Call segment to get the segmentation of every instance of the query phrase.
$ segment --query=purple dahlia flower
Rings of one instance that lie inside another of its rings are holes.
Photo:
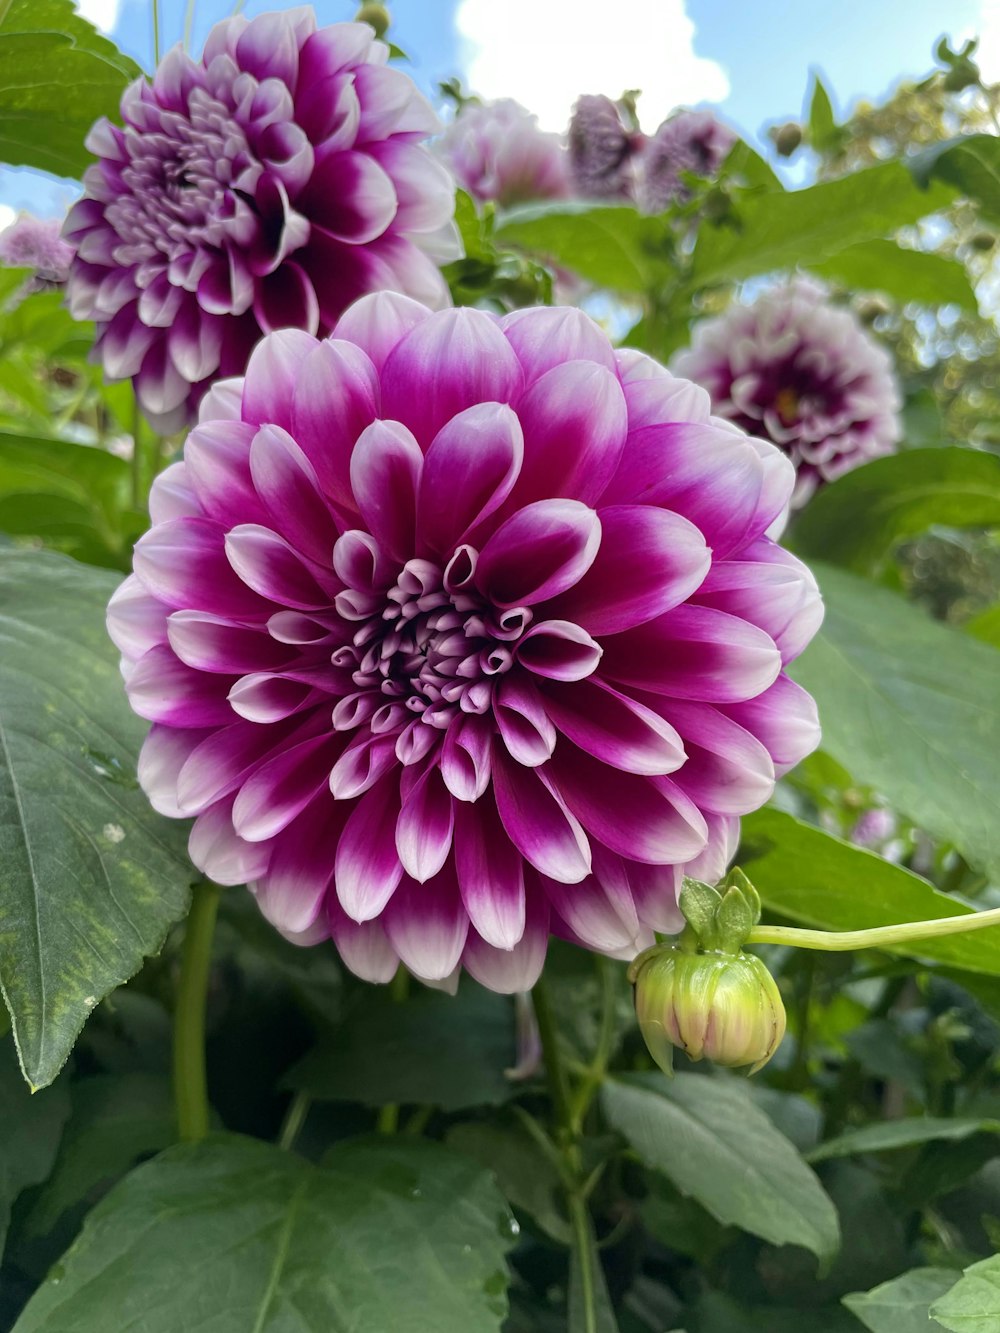
[[[705,178],[714,178],[725,158],[737,141],[736,134],[708,111],[682,111],[664,122],[644,146],[637,162],[637,199],[642,212],[654,214],[661,212],[672,203],[690,198],[690,189],[682,177],[682,172]]]
[[[479,104],[470,102],[464,105],[438,142],[438,151],[449,166],[460,186],[479,202],[494,201],[505,208],[518,203],[566,197],[569,193],[568,156],[560,135],[539,130],[536,117],[511,98]]]
[[[901,436],[900,396],[890,356],[865,330],[850,311],[831,305],[822,287],[811,281],[797,279],[763,293],[752,305],[735,304],[721,316],[702,322],[695,330],[691,348],[674,358],[673,368],[709,391],[714,412],[753,435],[768,438],[790,457],[798,474],[792,505],[799,508],[822,482],[832,480],[876,456],[893,452]]]
[[[213,27],[200,62],[175,47],[149,82],[139,79],[122,96],[123,129],[101,119],[87,141],[99,160],[85,174],[85,196],[70,212],[64,235],[77,249],[67,293],[73,314],[98,323],[97,351],[109,378],[133,378],[141,405],[162,431],[185,425],[211,381],[243,372],[250,351],[263,333],[290,326],[326,335],[345,308],[363,293],[382,288],[400,289],[433,305],[448,304],[447,289],[433,260],[453,259],[461,252],[453,222],[453,185],[447,172],[419,142],[438,128],[437,116],[406,74],[384,66],[388,50],[365,24],[345,23],[317,29],[311,8],[253,18],[234,17]]]
[[[44,220],[22,212],[0,235],[0,265],[13,268],[31,268],[34,272],[28,283],[29,289],[36,291],[62,285],[66,281],[74,250],[60,237],[61,221],[54,219]]]
[[[739,815],[766,801],[778,774],[813,749],[819,738],[813,701],[782,670],[806,645],[822,617],[817,587],[805,567],[765,536],[793,486],[792,468],[773,447],[711,420],[708,396],[634,351],[615,352],[603,331],[576,309],[534,308],[499,318],[470,308],[434,312],[396,293],[367,296],[345,313],[328,342],[298,330],[272,333],[252,352],[245,378],[213,386],[179,461],[157,478],[151,497],[152,528],[136,545],[133,574],[114,596],[108,614],[134,711],[154,723],[141,755],[139,777],[155,808],[170,816],[196,816],[189,847],[194,862],[216,882],[251,884],[263,913],[283,934],[306,943],[332,936],[347,965],[362,977],[385,982],[401,960],[419,978],[440,982],[461,966],[499,991],[526,990],[538,975],[550,930],[596,950],[629,957],[680,921],[675,899],[683,871],[715,880],[733,852]]]
[[[569,166],[573,188],[582,198],[611,201],[632,201],[635,195],[636,158],[645,142],[645,136],[639,131],[629,129],[623,121],[619,107],[605,95],[582,95],[574,106],[568,133]]]

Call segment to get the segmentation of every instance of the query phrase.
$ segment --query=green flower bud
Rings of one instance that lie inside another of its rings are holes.
[[[802,128],[796,122],[789,122],[769,131],[771,137],[779,156],[787,158],[792,156],[801,145],[803,139]]]
[[[996,243],[996,237],[993,233],[986,231],[978,231],[971,236],[969,243],[974,250],[983,253],[988,252],[993,249]]]
[[[650,950],[634,972],[636,1014],[642,1034],[652,1057],[667,1074],[672,1073],[673,1047],[679,1047],[695,1062],[704,1058],[725,1067],[738,1068],[749,1066],[751,1075],[769,1061],[783,1038],[786,1024],[785,1010],[776,984],[762,961],[753,954],[716,952],[694,953],[673,945]]]
[[[379,3],[363,3],[355,15],[355,21],[366,23],[374,29],[377,38],[382,38],[390,26],[390,16],[386,7]]]

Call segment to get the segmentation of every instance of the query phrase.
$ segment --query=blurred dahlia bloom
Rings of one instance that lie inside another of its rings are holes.
[[[799,508],[819,486],[876,457],[894,451],[901,436],[900,396],[889,353],[866,332],[852,312],[831,305],[823,288],[812,281],[797,279],[762,293],[751,305],[735,304],[721,316],[704,321],[695,329],[691,347],[672,361],[675,372],[691,379],[709,391],[714,412],[751,434],[771,440],[790,457],[798,474],[792,504]]]
[[[26,213],[22,213],[0,233],[0,265],[12,268],[30,268],[33,273],[27,284],[28,291],[40,291],[60,286],[66,282],[74,250],[61,237],[61,221],[54,219],[41,219]]]
[[[676,903],[682,872],[716,880],[734,851],[739,816],[766,801],[779,774],[818,744],[815,704],[782,670],[805,647],[822,618],[817,587],[805,567],[764,535],[789,498],[793,470],[774,448],[711,420],[708,396],[635,351],[615,351],[600,328],[577,309],[533,308],[500,318],[470,308],[434,312],[398,294],[380,293],[355,303],[326,342],[300,330],[272,333],[253,352],[244,378],[213,386],[179,461],[158,477],[151,495],[152,528],[135,547],[134,572],[114,595],[108,614],[133,709],[154,724],[142,752],[138,776],[157,811],[195,818],[189,846],[195,864],[218,883],[250,883],[263,914],[287,937],[309,944],[332,936],[348,968],[371,981],[388,981],[400,961],[424,981],[448,981],[460,966],[497,991],[527,990],[540,972],[550,930],[592,949],[627,958],[682,922]]]
[[[570,193],[567,154],[560,135],[540,130],[536,117],[511,98],[482,103],[467,102],[437,142],[438,153],[450,168],[460,186],[479,202],[493,201],[506,208],[519,203],[566,197]]]
[[[737,141],[737,135],[708,111],[682,111],[665,121],[644,145],[637,164],[637,198],[641,211],[651,214],[659,213],[675,202],[682,202],[691,197],[691,190],[681,173],[707,179],[714,178],[726,157]]]
[[[175,47],[161,63],[151,83],[137,79],[121,98],[122,129],[101,119],[86,141],[99,160],[84,174],[85,196],[71,211],[63,234],[77,250],[67,292],[72,313],[98,323],[97,353],[111,379],[132,378],[143,410],[162,432],[177,429],[192,419],[202,394],[214,379],[241,373],[260,334],[290,326],[328,334],[339,315],[361,294],[384,287],[402,290],[433,305],[447,305],[449,294],[436,265],[461,253],[452,216],[454,189],[448,173],[420,142],[439,127],[435,113],[407,75],[385,66],[388,50],[365,24],[343,23],[317,29],[312,9],[302,8],[255,18],[234,17],[213,27],[199,62]]]
[[[574,192],[586,199],[613,201],[634,201],[636,186],[636,157],[646,138],[639,130],[627,128],[617,104],[605,95],[588,95],[580,96],[574,107],[568,133],[568,148],[571,180]]]

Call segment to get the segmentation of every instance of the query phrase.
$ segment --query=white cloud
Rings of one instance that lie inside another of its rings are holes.
[[[78,0],[78,10],[81,16],[86,19],[104,33],[111,33],[117,21],[121,5],[121,0]]]
[[[2,232],[15,221],[17,214],[16,210],[10,206],[4,203],[0,203],[0,232]]]
[[[644,128],[651,131],[677,105],[722,100],[730,93],[726,71],[716,61],[697,56],[693,49],[694,25],[686,13],[683,0],[558,0],[460,0],[455,23],[464,44],[464,74],[470,88],[488,98],[511,96],[536,113],[545,129],[562,130],[567,125],[572,104],[581,93],[604,93],[616,99],[627,88],[642,88],[639,109]]]

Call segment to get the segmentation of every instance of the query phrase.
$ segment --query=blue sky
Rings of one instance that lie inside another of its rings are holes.
[[[438,79],[457,73],[489,96],[510,93],[539,113],[550,127],[558,128],[577,92],[603,91],[615,96],[626,86],[644,86],[645,128],[652,129],[671,105],[709,100],[753,142],[767,123],[799,115],[811,67],[821,68],[842,112],[859,96],[879,98],[903,75],[922,75],[932,64],[931,48],[941,32],[957,36],[986,29],[989,60],[1000,62],[1000,4],[995,0],[770,0],[395,0],[393,38],[412,56],[414,77],[431,93]],[[84,11],[111,27],[118,44],[148,68],[152,59],[150,0],[80,0]],[[0,172],[0,204],[53,215],[62,211],[73,195],[70,185],[7,169]],[[208,28],[232,9],[232,0],[196,0],[195,49],[199,49]],[[185,0],[160,0],[164,48],[181,39]],[[318,0],[315,7],[321,23],[353,17],[354,0]],[[248,0],[247,15],[285,6],[278,0]]]

